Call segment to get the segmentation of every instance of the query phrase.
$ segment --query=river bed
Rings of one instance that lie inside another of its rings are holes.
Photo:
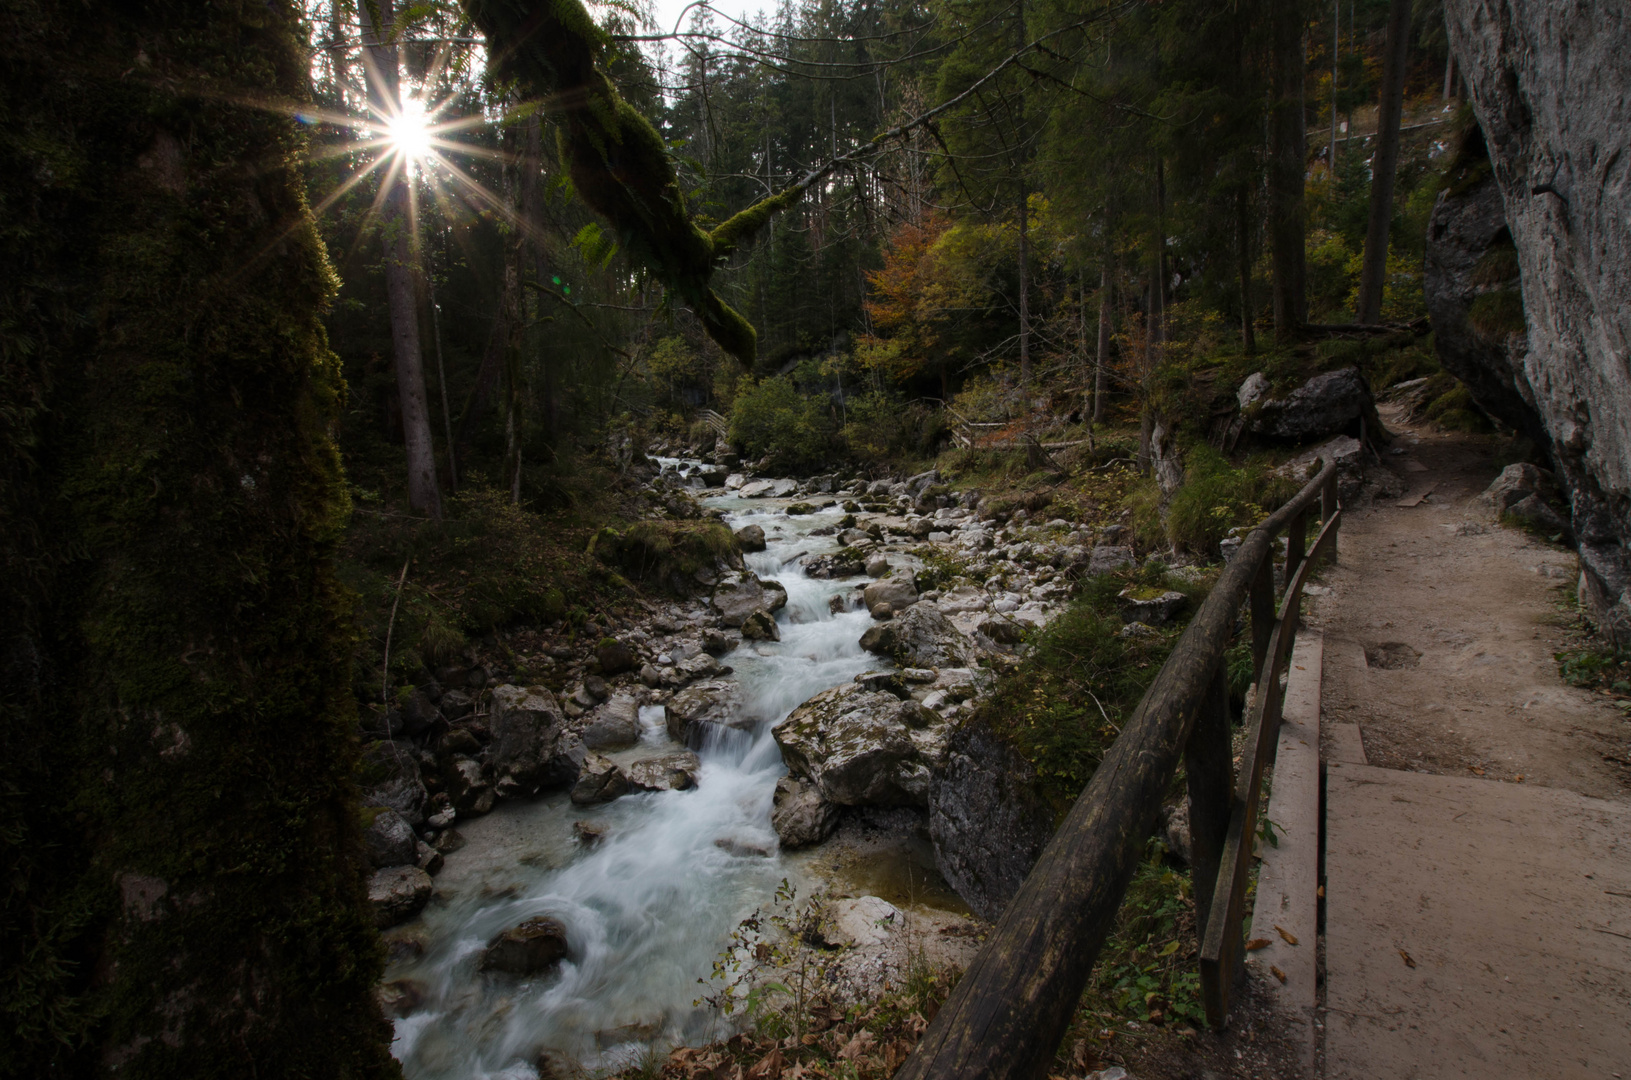
[[[419,996],[415,1009],[397,1021],[393,1052],[413,1080],[535,1080],[542,1059],[595,1072],[628,1064],[653,1047],[702,1043],[729,1033],[728,1021],[697,1001],[715,989],[704,982],[738,922],[769,902],[784,878],[806,896],[816,887],[836,883],[861,891],[906,892],[906,898],[955,907],[958,901],[935,875],[925,841],[911,838],[867,857],[779,852],[769,816],[776,780],[786,772],[770,728],[813,694],[888,664],[862,651],[857,641],[871,621],[864,610],[829,611],[832,596],[854,591],[855,582],[807,578],[797,556],[836,550],[834,538],[809,535],[843,516],[838,506],[798,517],[784,513],[788,500],[746,500],[727,495],[708,499],[734,530],[755,523],[766,531],[767,550],[744,556],[750,570],[787,588],[788,603],[777,615],[780,642],[746,642],[721,658],[740,687],[740,716],[753,725],[700,749],[701,771],[693,790],[636,793],[597,807],[575,807],[563,793],[529,803],[505,804],[487,816],[459,823],[467,846],[448,856],[431,903],[417,922],[392,933],[417,936],[423,955],[392,964],[387,980],[407,980]],[[527,981],[477,970],[483,948],[497,933],[538,914],[559,918],[568,928],[569,955],[549,974]],[[627,763],[678,749],[668,736],[661,705],[641,708],[641,745],[610,756]],[[573,836],[578,820],[605,826],[605,841],[588,849]],[[705,615],[699,601],[689,606],[693,618]]]

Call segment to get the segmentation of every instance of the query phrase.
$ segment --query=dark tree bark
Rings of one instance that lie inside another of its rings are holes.
[[[412,508],[439,520],[442,512],[436,470],[434,446],[423,369],[415,278],[418,265],[418,248],[411,211],[406,162],[398,161],[384,179],[388,186],[382,217],[382,233],[385,245],[384,272],[407,464],[409,501]],[[377,124],[400,112],[398,49],[386,43],[392,21],[391,0],[377,0],[377,14],[387,31],[375,26],[368,2],[357,5],[365,51],[364,67],[371,110]]]
[[[1386,266],[1400,138],[1400,131],[1409,42],[1411,0],[1391,0],[1387,27],[1379,111],[1377,145],[1373,161],[1368,223],[1355,316],[1356,323],[1371,324],[1380,320],[1386,277]]]
[[[338,424],[345,390],[320,319],[335,280],[304,198],[304,134],[285,107],[307,98],[309,64],[292,3],[245,0],[153,6],[91,0],[71,8],[17,0],[0,6],[0,201],[6,208],[0,248],[0,706],[0,1076],[391,1078],[390,1030],[371,994],[383,966],[368,904],[355,789],[357,723],[350,682],[352,600],[336,579],[332,560],[350,509],[331,427]]]
[[[1306,139],[1303,109],[1303,38],[1305,19],[1304,0],[1279,0],[1273,6],[1270,22],[1271,73],[1270,148],[1268,167],[1268,187],[1271,253],[1273,264],[1273,312],[1277,341],[1289,341],[1306,321],[1306,211],[1304,197],[1306,157]]]
[[[1243,347],[1246,355],[1255,354],[1255,305],[1252,293],[1252,265],[1251,242],[1250,201],[1247,189],[1243,185],[1236,190],[1236,238],[1237,260],[1241,309],[1241,324]]]
[[[1020,374],[1021,387],[1029,390],[1032,368],[1030,350],[1028,217],[1028,204],[1026,188],[1022,181],[1019,192],[1018,209],[1019,346]]]
[[[1094,376],[1094,397],[1092,417],[1095,424],[1102,422],[1103,406],[1106,389],[1106,377],[1111,342],[1112,318],[1112,284],[1113,278],[1111,261],[1108,251],[1101,271],[1101,282],[1098,321],[1097,352]]]

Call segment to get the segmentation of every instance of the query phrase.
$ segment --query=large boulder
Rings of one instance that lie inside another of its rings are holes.
[[[1532,402],[1549,436],[1555,469],[1569,497],[1582,570],[1581,597],[1597,624],[1616,645],[1631,644],[1631,398],[1631,230],[1631,184],[1625,183],[1625,133],[1631,129],[1631,64],[1627,64],[1627,24],[1622,0],[1579,0],[1565,5],[1521,0],[1461,0],[1445,6],[1446,28],[1486,144],[1490,168],[1499,186],[1521,278],[1522,315],[1527,337],[1519,393]]]
[[[363,787],[362,801],[365,805],[389,807],[397,812],[411,825],[418,825],[425,820],[424,810],[429,797],[417,758],[411,747],[389,741],[372,743],[363,753],[362,776]]]
[[[581,737],[584,749],[595,752],[626,749],[637,744],[640,737],[640,726],[638,718],[638,703],[634,698],[622,695],[613,697],[593,714],[589,722],[582,730]]]
[[[488,724],[493,736],[490,757],[493,774],[505,789],[523,795],[532,795],[545,788],[561,786],[574,781],[581,750],[573,747],[574,740],[563,739],[567,725],[566,717],[555,697],[546,687],[505,685],[491,691]]]
[[[433,884],[429,874],[415,866],[394,866],[375,871],[368,881],[368,898],[374,914],[376,927],[383,929],[396,925],[418,914],[428,901],[433,890]]]
[[[1187,603],[1187,597],[1180,591],[1130,585],[1118,594],[1117,605],[1123,623],[1142,623],[1149,626],[1159,626],[1170,622]]]
[[[1116,545],[1100,545],[1092,548],[1086,572],[1090,576],[1099,576],[1135,566],[1136,562],[1132,548],[1128,546]]]
[[[942,766],[934,771],[929,791],[929,829],[938,870],[975,913],[990,921],[998,918],[1031,869],[1054,830],[1054,814],[1038,788],[1033,768],[984,724],[973,721],[949,733]]]
[[[365,816],[372,815],[364,831],[364,844],[370,864],[377,869],[416,864],[418,841],[413,829],[401,815],[393,809],[375,807],[364,810]]]
[[[1551,503],[1558,498],[1558,489],[1553,475],[1529,463],[1517,463],[1506,467],[1480,497],[1498,519],[1512,519],[1551,535],[1568,532],[1568,524]]]
[[[771,821],[784,849],[797,849],[819,843],[831,835],[838,823],[838,807],[824,797],[815,785],[790,776],[784,776],[778,780],[773,799]]]
[[[862,575],[866,570],[866,562],[864,554],[851,548],[844,548],[836,552],[812,556],[805,560],[804,567],[807,576],[814,578],[835,579]]]
[[[744,640],[780,641],[780,634],[777,624],[773,616],[763,609],[758,609],[744,618],[741,624],[741,632]]]
[[[638,666],[638,659],[633,649],[625,643],[607,637],[596,646],[596,657],[605,675],[614,675],[634,669]]]
[[[764,551],[766,547],[766,538],[763,528],[758,525],[747,525],[735,532],[735,536],[742,550],[746,552],[755,552]]]
[[[695,787],[700,770],[700,760],[694,752],[680,751],[658,757],[641,760],[630,765],[624,770],[628,783],[632,788],[646,791],[689,790]]]
[[[957,628],[946,615],[932,604],[917,604],[893,621],[869,628],[860,641],[863,648],[875,654],[889,656],[902,666],[916,668],[969,667],[976,661],[979,651],[973,640]]]
[[[478,815],[488,813],[492,808],[497,796],[494,784],[480,761],[467,755],[455,754],[448,762],[443,777],[445,789],[456,811],[462,815]]]
[[[740,702],[736,683],[724,680],[710,680],[692,684],[674,695],[666,705],[666,726],[671,738],[689,747],[700,748],[712,731],[752,726],[750,722],[738,716]]]
[[[773,611],[786,603],[785,589],[777,587],[767,589],[766,584],[750,571],[727,574],[715,588],[711,600],[723,624],[732,627],[739,627],[745,619],[755,611],[762,609]]]
[[[930,766],[943,743],[944,733],[928,730],[945,726],[943,719],[916,701],[851,683],[826,690],[802,704],[772,730],[786,765],[795,776],[810,781],[827,801],[842,805],[861,806],[927,805]]]
[[[535,916],[499,934],[488,944],[480,962],[481,969],[521,976],[535,975],[548,970],[567,955],[566,927],[559,920],[546,916]]]
[[[1255,373],[1241,386],[1238,397],[1249,431],[1272,438],[1300,441],[1358,429],[1360,419],[1374,416],[1374,404],[1368,384],[1360,370],[1354,367],[1316,375],[1282,399],[1269,396],[1269,388],[1261,373]]]
[[[901,575],[871,582],[864,588],[863,599],[868,611],[876,612],[881,604],[889,604],[896,614],[918,602],[918,592],[909,576]]]
[[[600,755],[590,755],[584,761],[577,780],[571,788],[570,799],[574,805],[591,805],[612,801],[628,793],[630,789],[629,779],[622,769],[610,760]]]

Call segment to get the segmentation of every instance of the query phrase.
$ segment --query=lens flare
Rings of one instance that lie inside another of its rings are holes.
[[[400,112],[386,122],[385,138],[391,149],[413,165],[420,166],[429,158],[433,151],[433,137],[424,102],[420,98],[408,97],[403,100]]]

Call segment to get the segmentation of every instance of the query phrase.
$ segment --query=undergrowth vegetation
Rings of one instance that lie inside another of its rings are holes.
[[[1059,817],[1074,803],[1182,633],[1182,624],[1127,634],[1116,606],[1119,592],[1130,585],[1182,591],[1188,599],[1183,618],[1194,611],[1209,589],[1211,579],[1171,574],[1158,560],[1150,560],[1137,572],[1103,575],[1086,582],[1080,596],[1031,642],[1031,648],[1012,670],[999,678],[995,691],[981,706],[978,715],[1015,748],[1034,769],[1041,792]]]

